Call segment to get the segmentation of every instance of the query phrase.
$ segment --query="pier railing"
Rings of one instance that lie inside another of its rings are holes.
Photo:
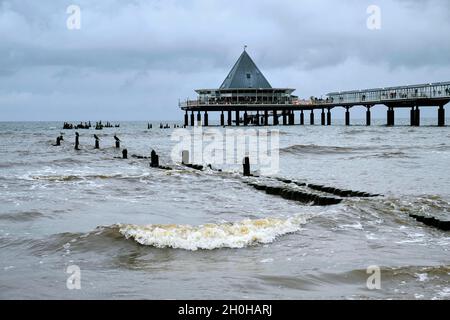
[[[365,104],[382,104],[392,102],[399,102],[411,100],[430,99],[450,99],[450,82],[442,82],[444,83],[439,83],[420,85],[397,87],[374,89],[355,91],[339,92],[329,93],[325,99],[320,99],[312,97],[312,103],[315,105],[326,105]]]

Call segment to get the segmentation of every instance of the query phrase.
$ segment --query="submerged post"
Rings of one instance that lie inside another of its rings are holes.
[[[157,167],[159,167],[159,157],[154,150],[152,150],[151,155],[151,161],[150,166],[154,168]]]
[[[248,176],[252,175],[250,173],[250,162],[249,157],[245,157],[243,161],[243,174],[244,176]]]
[[[55,146],[60,146],[61,145],[60,141],[61,143],[61,138],[59,135],[56,139],[56,143]]]
[[[128,158],[127,154],[128,155],[127,149],[123,149],[122,153],[122,157],[123,159],[127,159]]]
[[[438,126],[442,127],[445,126],[445,110],[443,105],[440,105],[438,111]]]
[[[115,134],[114,136],[115,142],[115,146],[116,148],[120,148],[120,140]]]
[[[95,142],[95,149],[99,149],[100,148],[99,145],[99,138],[95,135],[94,134]]]

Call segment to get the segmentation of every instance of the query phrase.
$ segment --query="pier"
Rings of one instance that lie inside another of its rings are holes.
[[[366,125],[370,126],[372,122],[371,111],[374,106],[384,106],[386,110],[386,126],[395,126],[395,111],[400,108],[410,108],[411,126],[420,126],[420,116],[421,108],[437,107],[437,126],[445,126],[445,105],[450,102],[450,82],[446,82],[360,90],[328,93],[325,98],[318,98],[300,99],[293,94],[296,89],[288,88],[273,88],[244,49],[241,55],[226,78],[218,89],[196,89],[197,99],[193,100],[189,99],[179,102],[179,107],[185,112],[184,123],[186,127],[200,124],[204,126],[209,126],[209,113],[216,112],[220,113],[220,126],[241,126],[253,125],[257,126],[280,125],[305,125],[305,114],[310,114],[309,125],[315,125],[315,111],[321,112],[320,124],[324,126],[332,125],[332,110],[338,108],[345,108],[345,125],[351,125],[351,108],[360,106],[366,107]]]

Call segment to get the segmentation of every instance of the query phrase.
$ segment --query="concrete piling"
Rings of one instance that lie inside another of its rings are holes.
[[[279,123],[278,115],[277,114],[277,110],[273,110],[273,125],[278,125]]]
[[[205,110],[204,117],[204,126],[208,126],[209,122],[208,116],[208,112],[206,111]]]
[[[184,117],[184,123],[185,127],[187,127],[189,123],[188,111],[186,111]],[[149,127],[148,129],[150,129]]]
[[[248,114],[246,110],[244,113],[244,117],[243,115],[244,119],[243,118],[244,121],[244,126],[247,126],[248,124]]]
[[[221,113],[220,120],[220,125],[223,126],[225,125],[225,118],[223,110]]]
[[[371,114],[370,107],[365,107],[367,108],[366,115],[366,126],[370,126],[371,124]]]
[[[264,113],[264,125],[267,126],[269,125],[269,114],[268,110],[265,110]]]
[[[416,121],[415,120],[415,111],[413,106],[410,111],[410,126],[415,126]]]
[[[331,110],[332,109],[328,108],[327,113],[327,126],[330,126],[331,124]]]
[[[420,110],[419,106],[416,106],[414,119],[415,121],[415,126],[420,126]]]
[[[324,126],[325,126],[325,109],[322,108],[321,117],[321,125]]]
[[[227,122],[228,126],[232,126],[232,111],[228,111],[228,115]]]
[[[122,152],[122,157],[123,159],[127,159],[128,157],[128,153],[127,149],[123,149]]]
[[[305,111],[301,110],[300,117],[300,125],[304,125],[304,112]]]
[[[445,110],[443,105],[440,105],[438,111],[438,126],[443,127],[445,126]]]
[[[350,126],[350,113],[349,109],[351,108],[347,107],[346,106],[345,119],[345,124],[346,126]]]
[[[387,114],[387,126],[394,126],[395,124],[395,112],[393,107],[388,107]]]
[[[287,117],[286,110],[283,110],[282,113],[282,117],[283,125],[287,125]]]
[[[192,111],[190,116],[190,120],[192,128],[194,125],[195,127],[195,121],[194,112]]]
[[[239,126],[240,124],[240,117],[239,110],[236,110],[236,116],[235,114],[236,118],[236,126]]]
[[[310,125],[314,125],[314,119],[315,121],[314,116],[314,111],[312,108],[310,115]]]
[[[250,169],[250,162],[249,157],[245,157],[243,161],[243,175],[246,176],[251,176]]]

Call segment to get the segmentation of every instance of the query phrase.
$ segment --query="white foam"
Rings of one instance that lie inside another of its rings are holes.
[[[214,224],[207,224],[198,226],[182,225],[149,225],[145,226],[133,225],[119,225],[120,232],[128,239],[131,238],[140,244],[152,246],[159,248],[172,248],[190,250],[195,251],[200,249],[209,250],[221,248],[242,248],[253,245],[270,243],[280,236],[298,231],[305,222],[305,218],[299,216],[283,219],[269,218],[254,220],[247,219],[239,222]]]

